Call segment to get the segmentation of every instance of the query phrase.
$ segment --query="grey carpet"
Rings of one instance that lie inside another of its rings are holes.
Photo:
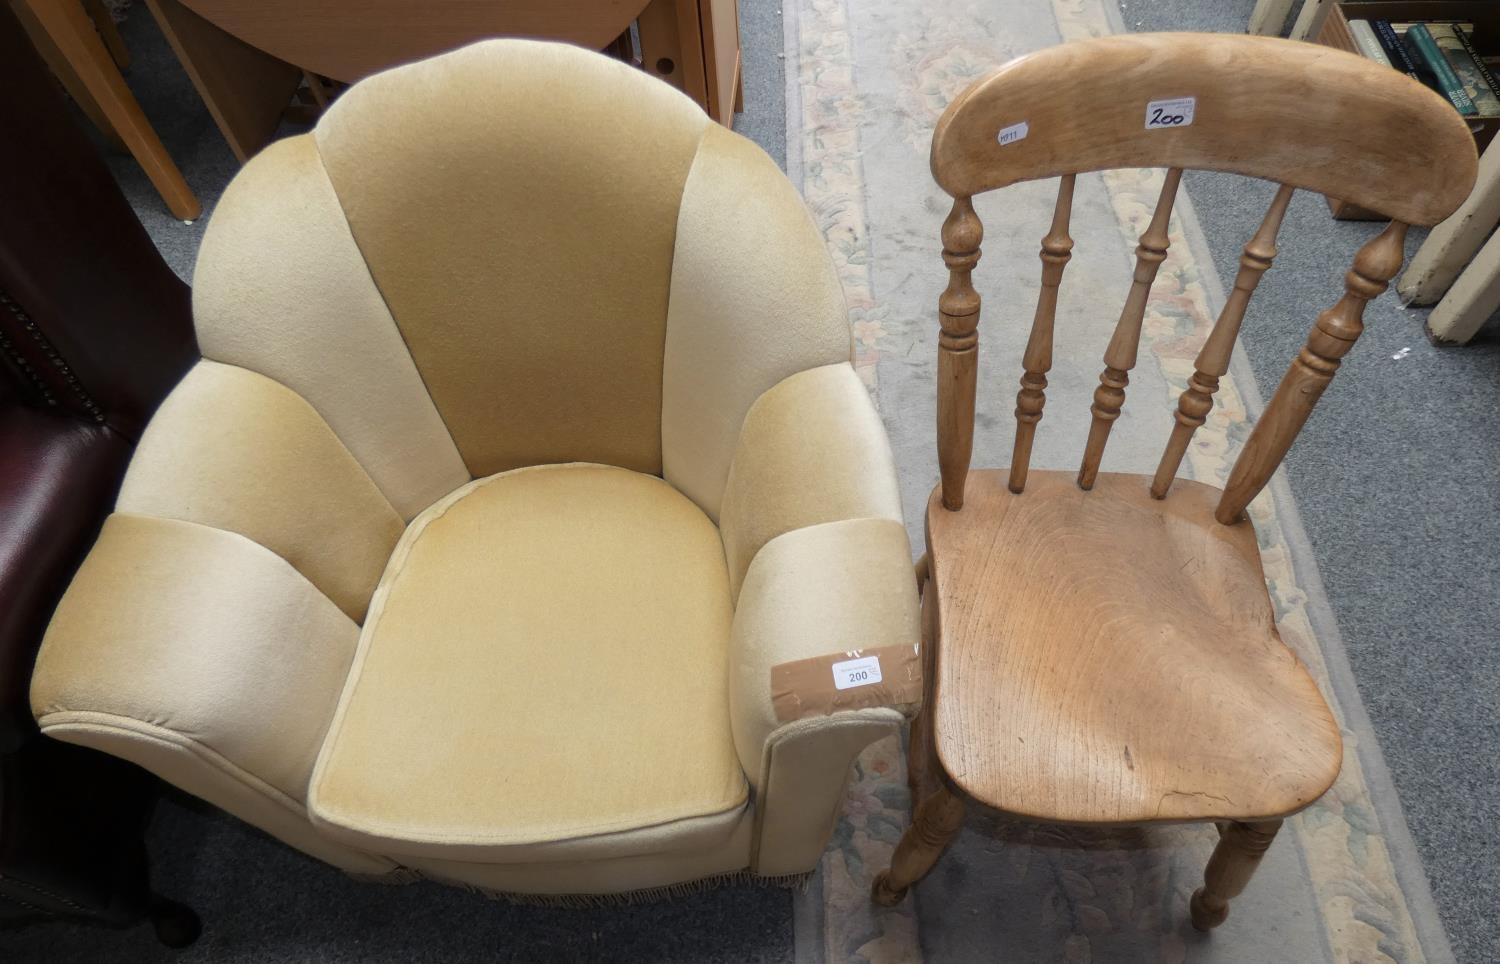
[[[584,910],[513,905],[435,883],[390,886],[358,882],[219,813],[169,800],[159,807],[148,841],[159,888],[197,908],[205,923],[202,938],[187,951],[172,951],[159,945],[147,926],[121,933],[65,924],[40,925],[0,936],[0,959],[9,962],[214,962],[541,961],[783,962],[792,959],[788,892],[754,885],[723,888],[662,902]]]
[[[1286,460],[1288,475],[1357,679],[1420,853],[1455,954],[1462,961],[1500,961],[1500,841],[1492,831],[1500,820],[1500,671],[1500,556],[1500,451],[1494,423],[1500,408],[1500,344],[1492,329],[1468,347],[1435,348],[1421,332],[1425,310],[1403,308],[1391,292],[1369,305],[1364,335]],[[1241,340],[1263,396],[1269,398],[1314,319],[1306,305],[1331,305],[1353,254],[1380,226],[1332,220],[1320,197],[1298,195],[1283,226],[1282,251],[1256,298]],[[1257,226],[1272,193],[1270,185],[1202,172],[1185,179],[1226,287],[1242,246]],[[1244,30],[1254,0],[1124,0],[1132,30]],[[1413,232],[1408,255],[1420,244],[1421,232]]]
[[[176,953],[158,945],[148,926],[122,933],[66,924],[46,924],[0,935],[0,962],[147,961],[526,961],[781,962],[793,960],[792,892],[778,888],[739,884],[654,903],[580,910],[516,906],[434,883],[386,886],[356,882],[216,811],[173,798],[159,806],[148,840],[157,886],[167,895],[190,904],[204,917],[204,935],[192,949]],[[144,5],[138,4],[121,27],[135,61],[127,77],[143,108],[204,205],[204,216],[189,225],[172,218],[135,162],[129,156],[109,156],[110,167],[156,243],[177,273],[188,280],[207,217],[238,165]],[[785,143],[782,22],[777,0],[740,0],[746,111],[734,124],[784,165]]]

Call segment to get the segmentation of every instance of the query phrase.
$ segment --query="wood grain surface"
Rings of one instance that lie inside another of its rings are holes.
[[[1181,479],[1168,500],[1152,499],[1147,476],[1101,473],[1092,491],[1079,490],[1071,473],[1033,470],[1024,494],[1010,493],[1005,472],[971,471],[963,512],[945,510],[936,491],[928,505],[927,526],[939,635],[932,726],[938,761],[965,795],[1013,815],[1047,821],[1116,824],[1217,819],[1248,820],[1282,817],[1312,804],[1339,773],[1341,742],[1338,727],[1307,671],[1277,635],[1253,529],[1247,521],[1226,527],[1213,519],[1218,489]]]
[[[1113,36],[1052,47],[1014,60],[975,84],[948,105],[935,130],[931,155],[934,178],[952,197],[969,196],[1025,180],[1122,167],[1158,167],[1234,171],[1349,200],[1407,223],[1430,225],[1442,220],[1467,197],[1478,160],[1468,127],[1442,97],[1396,70],[1330,47],[1265,37],[1169,33]],[[1147,129],[1148,105],[1158,100],[1195,97],[1192,122],[1165,128]],[[1025,122],[1028,136],[1001,144],[999,131]]]

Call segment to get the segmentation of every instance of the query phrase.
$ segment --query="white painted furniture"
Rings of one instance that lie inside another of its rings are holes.
[[[1293,5],[1294,0],[1258,0],[1248,23],[1247,32],[1253,34],[1279,36]],[[1317,36],[1323,22],[1334,6],[1334,0],[1304,0],[1289,36],[1293,40],[1308,40]]]
[[[1491,236],[1500,220],[1500,150],[1488,149],[1481,158],[1476,186],[1465,204],[1432,231],[1398,282],[1397,291],[1407,304],[1426,305],[1440,302],[1427,321],[1427,332],[1434,341],[1447,344],[1467,343],[1500,306],[1500,243]]]

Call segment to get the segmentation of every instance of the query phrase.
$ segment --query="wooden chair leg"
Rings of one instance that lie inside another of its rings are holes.
[[[1227,920],[1229,901],[1240,894],[1247,885],[1282,824],[1281,820],[1258,822],[1234,822],[1220,826],[1220,839],[1207,865],[1204,886],[1193,893],[1190,903],[1191,921],[1196,930],[1207,931]]]
[[[95,27],[118,69],[125,70],[129,68],[131,61],[128,49],[109,11],[104,7],[103,0],[82,0],[85,10]]]
[[[924,707],[911,722],[907,755],[907,767],[908,785],[911,792],[913,801],[918,801],[930,793],[934,785],[931,762],[932,750],[929,715]]]
[[[905,897],[910,886],[924,877],[932,868],[962,826],[965,802],[940,780],[935,790],[916,805],[912,824],[903,835],[893,854],[890,868],[876,876],[872,889],[872,900],[883,906],[894,906]]]
[[[937,784],[934,761],[936,755],[933,743],[931,704],[932,684],[936,671],[936,598],[930,580],[930,557],[925,552],[916,566],[921,604],[921,653],[924,683],[923,706],[911,723],[907,756],[908,784],[914,801],[920,801],[934,790]]]
[[[78,0],[21,0],[31,17],[46,33],[104,116],[139,163],[173,215],[180,220],[193,220],[201,214],[201,206],[133,96],[110,56],[103,41]]]

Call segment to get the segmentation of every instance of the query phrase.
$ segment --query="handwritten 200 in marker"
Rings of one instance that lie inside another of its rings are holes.
[[[1178,98],[1148,102],[1145,119],[1145,129],[1177,128],[1192,125],[1196,103],[1196,97]]]

